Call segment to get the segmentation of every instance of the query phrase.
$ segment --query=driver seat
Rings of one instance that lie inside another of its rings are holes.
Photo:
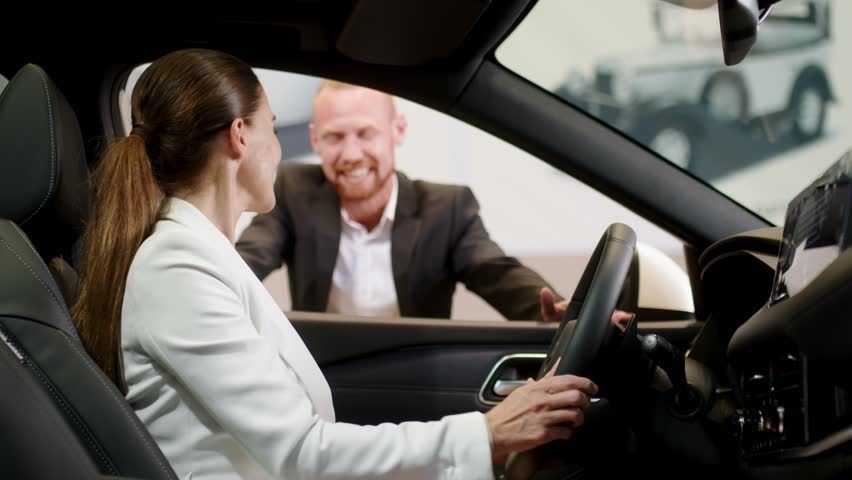
[[[0,365],[4,402],[0,403],[0,420],[5,426],[26,425],[19,416],[28,415],[33,431],[0,435],[0,451],[28,453],[22,458],[3,460],[0,472],[37,471],[32,468],[17,468],[9,462],[39,462],[45,456],[59,462],[62,452],[85,452],[86,458],[68,466],[67,477],[83,475],[92,464],[101,475],[169,480],[177,478],[167,460],[123,396],[86,353],[73,325],[65,297],[53,277],[62,278],[60,269],[49,270],[48,261],[69,272],[70,267],[52,259],[69,256],[82,230],[84,215],[88,206],[86,161],[80,128],[71,106],[42,68],[30,63],[17,72],[0,97],[0,344],[5,360]],[[32,433],[45,426],[49,416],[56,434],[38,436]],[[67,444],[69,438],[77,444],[70,448]],[[21,397],[20,403],[6,401]]]

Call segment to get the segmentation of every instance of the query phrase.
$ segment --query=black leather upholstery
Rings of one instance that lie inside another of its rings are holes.
[[[73,434],[79,447],[102,474],[147,479],[175,479],[175,475],[165,458],[122,395],[86,354],[74,329],[66,303],[44,260],[69,249],[77,236],[85,201],[75,197],[85,194],[85,171],[77,162],[84,162],[79,130],[73,111],[44,72],[35,65],[27,65],[14,77],[0,98],[0,213],[9,217],[0,220],[0,330],[4,348],[11,344],[34,384],[38,386]],[[3,394],[14,398],[27,387],[22,382],[2,385]],[[29,446],[38,449],[66,440],[58,435],[40,438],[42,444]],[[31,441],[31,435],[8,439],[0,436],[2,442]],[[36,408],[23,408],[28,415],[42,415]],[[19,446],[0,444],[0,451]],[[11,419],[0,418],[3,426]],[[18,221],[31,228],[18,227]]]
[[[0,217],[14,221],[22,228],[45,260],[61,255],[67,259],[71,258],[71,248],[82,231],[85,213],[88,207],[87,166],[82,138],[76,116],[68,102],[43,70],[30,63],[17,72],[0,96],[0,187]]]
[[[3,420],[3,425],[0,429],[0,443],[3,452],[0,456],[0,478],[32,478],[45,479],[96,478],[98,470],[78,442],[61,414],[24,364],[23,357],[3,340],[4,333],[0,332],[0,385],[4,385],[4,394],[0,396],[0,416]],[[14,395],[8,394],[7,386],[14,386]],[[49,447],[44,439],[51,439]]]

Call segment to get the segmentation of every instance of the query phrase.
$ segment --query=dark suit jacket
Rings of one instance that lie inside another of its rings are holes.
[[[484,299],[508,319],[540,320],[539,290],[548,284],[536,273],[505,253],[489,236],[478,213],[479,206],[469,187],[412,181],[398,171],[398,199],[391,239],[392,265],[400,313],[404,316],[446,318],[450,317],[452,297],[458,281]],[[238,251],[257,276],[262,279],[286,262],[288,268],[293,310],[324,312],[326,308],[339,244],[341,228],[340,202],[336,192],[317,165],[289,164],[280,167],[275,185],[276,205],[272,212],[257,215],[236,244]]]

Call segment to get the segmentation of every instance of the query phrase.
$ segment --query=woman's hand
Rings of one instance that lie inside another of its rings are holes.
[[[590,403],[590,397],[597,393],[598,388],[590,379],[569,375],[553,376],[559,361],[542,379],[536,381],[529,379],[525,385],[515,390],[499,404],[485,414],[492,441],[492,456],[496,464],[501,462],[509,453],[527,450],[557,439],[569,439],[573,430],[582,425],[584,418],[583,411]]]

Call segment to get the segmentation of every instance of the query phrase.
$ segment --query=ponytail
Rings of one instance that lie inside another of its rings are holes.
[[[72,315],[84,346],[96,363],[119,388],[122,392],[126,393],[121,357],[121,312],[127,277],[133,259],[138,249],[157,221],[162,194],[155,180],[143,137],[134,133],[120,140],[111,146],[94,171],[92,180],[93,202],[84,237],[79,296],[72,310]]]
[[[132,133],[112,145],[95,169],[92,180],[92,203],[83,239],[82,264],[77,301],[72,309],[72,315],[84,346],[96,363],[119,388],[126,393],[121,356],[121,315],[128,273],[137,251],[156,223],[163,195],[193,187],[208,166],[212,142],[216,134],[238,118],[249,119],[259,107],[262,89],[256,75],[248,64],[228,54],[208,49],[184,49],[166,55],[154,61],[140,76],[131,95]]]

